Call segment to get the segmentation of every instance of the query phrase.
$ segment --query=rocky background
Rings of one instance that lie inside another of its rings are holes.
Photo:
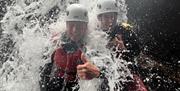
[[[135,25],[135,29],[138,35],[141,42],[141,45],[143,52],[146,56],[142,56],[140,61],[143,61],[139,63],[143,63],[141,66],[139,71],[146,85],[149,89],[149,90],[158,91],[162,90],[165,91],[179,91],[180,89],[180,57],[180,28],[179,24],[180,16],[180,0],[130,0],[126,0],[128,11],[128,18],[130,22],[131,23]]]
[[[133,22],[133,23],[137,24],[138,32],[138,34],[143,45],[142,47],[144,48],[147,53],[152,55],[160,60],[164,60],[164,62],[167,62],[172,63],[175,65],[179,65],[180,63],[180,25],[179,27],[180,21],[180,1],[178,0],[172,0],[174,1],[166,0],[128,0],[126,1],[128,8],[128,15],[129,21]],[[179,64],[178,62],[179,60]]]

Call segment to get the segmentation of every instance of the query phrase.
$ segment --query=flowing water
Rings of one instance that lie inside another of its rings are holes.
[[[13,0],[9,0],[10,4],[5,4],[4,8],[6,9],[6,13],[0,22],[1,22],[0,37],[1,37],[0,42],[0,84],[0,91],[40,91],[39,85],[40,75],[40,71],[43,66],[50,61],[50,56],[54,49],[57,48],[59,41],[54,42],[53,40],[58,40],[61,34],[65,29],[65,25],[64,20],[66,7],[71,3],[79,2],[84,5],[88,8],[90,18],[89,27],[89,33],[90,31],[89,40],[87,54],[90,60],[96,64],[100,66],[107,62],[109,67],[108,70],[108,74],[109,84],[112,91],[115,84],[113,84],[119,80],[123,82],[127,81],[126,77],[131,75],[127,66],[128,63],[122,60],[119,62],[115,61],[118,59],[112,59],[109,50],[105,48],[105,44],[107,43],[106,39],[102,37],[106,34],[98,31],[95,31],[97,23],[95,12],[96,14],[95,7],[98,0]],[[88,81],[80,80],[80,91],[84,91],[86,88],[86,91],[96,91],[97,86],[100,82],[99,79],[95,79]],[[118,0],[119,11],[121,12],[118,17],[118,21],[127,21],[126,13],[127,13],[126,7],[125,0]],[[93,55],[94,51],[98,51],[101,53],[98,57]],[[52,36],[57,33],[59,36],[53,37]],[[122,69],[120,71],[116,69]]]

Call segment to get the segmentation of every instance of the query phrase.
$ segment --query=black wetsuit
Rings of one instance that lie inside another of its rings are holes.
[[[129,61],[132,62],[132,65],[128,65],[132,73],[138,73],[137,71],[137,67],[135,66],[134,57],[139,55],[140,52],[139,41],[137,38],[136,34],[132,31],[130,27],[124,27],[124,26],[120,24],[121,25],[117,25],[114,27],[109,31],[104,30],[108,35],[108,41],[111,42],[116,36],[117,35],[121,35],[122,37],[123,42],[127,51],[118,51],[116,50],[116,46],[112,44],[113,45],[108,45],[107,43],[107,48],[111,50],[117,52],[114,54],[111,55],[117,58],[121,58],[129,62]],[[103,81],[98,90],[99,91],[110,91],[110,88],[108,84],[108,79],[104,76],[106,75],[102,73],[103,75],[99,77],[103,80]],[[123,86],[124,84],[124,89],[123,89],[124,91],[126,87],[126,83],[122,83],[120,82]],[[116,91],[117,89],[121,89],[122,91],[122,89],[118,87],[118,85],[113,89]],[[101,69],[101,73],[103,71],[105,71],[105,69]],[[127,79],[132,80],[129,76]]]

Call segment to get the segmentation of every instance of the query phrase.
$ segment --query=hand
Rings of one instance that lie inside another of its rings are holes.
[[[83,55],[82,54],[81,59],[84,63],[85,62],[84,64],[80,65],[77,66],[77,73],[80,78],[84,80],[90,80],[99,76],[100,75],[100,71],[99,68],[94,65],[88,61],[86,57]]]
[[[126,49],[122,38],[122,35],[117,34],[115,38],[109,43],[112,45],[118,47],[118,49]]]

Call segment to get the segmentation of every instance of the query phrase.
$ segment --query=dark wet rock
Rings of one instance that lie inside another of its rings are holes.
[[[136,24],[136,32],[138,33],[140,41],[142,42],[141,44],[144,54],[149,55],[147,56],[151,58],[154,60],[145,60],[147,59],[142,60],[145,65],[141,65],[141,71],[140,71],[142,76],[146,82],[145,83],[150,86],[151,90],[156,91],[177,91],[178,87],[180,90],[179,80],[180,64],[180,35],[180,29],[179,25],[180,15],[180,1],[178,0],[168,1],[170,0],[127,0],[128,10],[128,17],[130,21]]]

